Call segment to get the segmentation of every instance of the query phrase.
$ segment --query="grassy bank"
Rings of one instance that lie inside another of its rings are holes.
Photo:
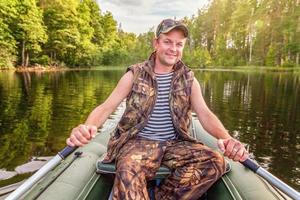
[[[261,71],[268,72],[299,72],[300,74],[300,66],[298,67],[286,67],[268,66],[229,66],[223,67],[225,66],[210,66],[208,67],[203,68],[197,67],[199,68],[194,68],[192,67],[193,70],[197,70],[218,71],[231,71],[250,72],[257,72]]]
[[[8,68],[1,68],[0,71],[7,71],[26,72],[43,72],[60,71],[64,71],[89,70],[126,70],[127,66],[100,66],[82,67],[66,67],[48,66],[39,66],[37,67],[26,67]]]
[[[267,66],[209,66],[204,68],[202,67],[191,67],[192,70],[214,71],[229,71],[250,72],[261,72],[259,71],[268,72],[293,72],[300,73],[300,66],[298,67],[281,67],[271,66],[273,67]],[[0,72],[1,71],[13,70],[19,72],[42,72],[57,71],[61,71],[92,70],[123,70],[125,71],[128,66],[126,65],[111,66],[107,66],[101,65],[103,66],[78,67],[72,67],[50,66],[42,66],[28,67],[6,68],[1,68]]]

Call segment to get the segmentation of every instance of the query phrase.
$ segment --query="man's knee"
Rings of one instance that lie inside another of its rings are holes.
[[[123,162],[122,161],[117,164],[116,168],[116,172],[115,176],[117,181],[118,182],[122,183],[126,187],[130,185],[134,185],[137,183],[143,182],[145,178],[145,176],[142,170],[142,167],[137,163],[131,162],[133,161],[128,160]]]
[[[116,164],[116,174],[122,173],[120,174],[122,174],[126,173],[134,175],[140,173],[141,173],[142,167],[140,163],[133,160],[129,158],[125,158],[118,160],[118,162]]]

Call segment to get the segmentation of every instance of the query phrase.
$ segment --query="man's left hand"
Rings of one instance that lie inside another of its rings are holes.
[[[231,159],[235,161],[239,161],[242,162],[246,160],[249,156],[249,154],[242,143],[239,141],[233,138],[230,138],[226,139],[219,139],[218,141],[218,145],[221,151],[223,152],[224,156],[226,156]]]

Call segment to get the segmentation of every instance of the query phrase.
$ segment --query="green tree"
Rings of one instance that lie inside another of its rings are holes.
[[[17,24],[16,37],[21,50],[21,65],[27,67],[29,64],[30,54],[36,54],[42,51],[41,45],[47,41],[46,29],[43,23],[42,13],[41,9],[37,7],[35,0],[25,0],[20,2],[17,9],[20,16],[19,17]]]
[[[103,29],[104,35],[105,37],[102,38],[102,42],[100,43],[103,50],[104,51],[108,50],[115,42],[117,38],[117,23],[113,18],[112,13],[108,12],[107,12],[102,16],[101,20],[101,24]]]
[[[94,52],[95,52],[97,48],[96,44],[92,43],[93,33],[94,35],[94,30],[92,26],[91,25],[92,20],[91,17],[91,12],[90,8],[88,4],[91,1],[83,1],[78,5],[77,10],[77,27],[79,34],[79,39],[78,43],[75,44],[76,48],[69,51],[68,52],[68,59],[67,63],[73,66],[80,66],[78,65],[88,66],[92,64],[92,56]]]
[[[0,69],[3,68],[9,68],[13,67],[14,63],[16,60],[16,45],[17,43],[11,30],[10,27],[14,22],[14,21],[17,17],[18,16],[16,6],[17,2],[14,0],[9,0],[7,1],[0,1]]]
[[[190,30],[190,40],[188,43],[189,52],[184,57],[190,61],[195,60],[188,57],[197,55],[196,51],[200,49],[207,49],[212,59],[213,64],[225,66],[230,65],[243,65],[248,64],[263,65],[270,64],[270,52],[274,57],[274,65],[295,65],[299,64],[299,43],[300,33],[299,24],[300,14],[299,1],[293,0],[290,1],[286,0],[274,1],[276,0],[265,0],[261,1],[253,0],[247,0],[243,1],[239,0],[214,0],[206,7],[198,10],[197,16],[192,16],[191,19],[184,19]]]
[[[44,11],[44,22],[47,27],[47,31],[49,39],[45,45],[44,51],[50,56],[51,62],[53,64],[59,64],[59,61],[63,62],[64,61],[67,63],[72,61],[70,54],[73,54],[77,44],[80,42],[80,33],[78,29],[78,13],[77,9],[79,2],[75,0],[43,0],[40,4]]]
[[[271,47],[270,45],[267,53],[265,62],[266,66],[273,66],[275,65],[276,55],[276,51],[275,47],[271,45]]]

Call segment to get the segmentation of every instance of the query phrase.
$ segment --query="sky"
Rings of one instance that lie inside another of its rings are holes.
[[[97,0],[100,6],[102,12],[110,11],[113,15],[114,19],[120,24],[123,30],[127,32],[132,32],[138,34],[143,33],[149,31],[152,27],[156,27],[162,19],[171,18],[181,19],[186,16],[190,17],[193,15],[197,14],[198,9],[208,4],[209,0]]]

